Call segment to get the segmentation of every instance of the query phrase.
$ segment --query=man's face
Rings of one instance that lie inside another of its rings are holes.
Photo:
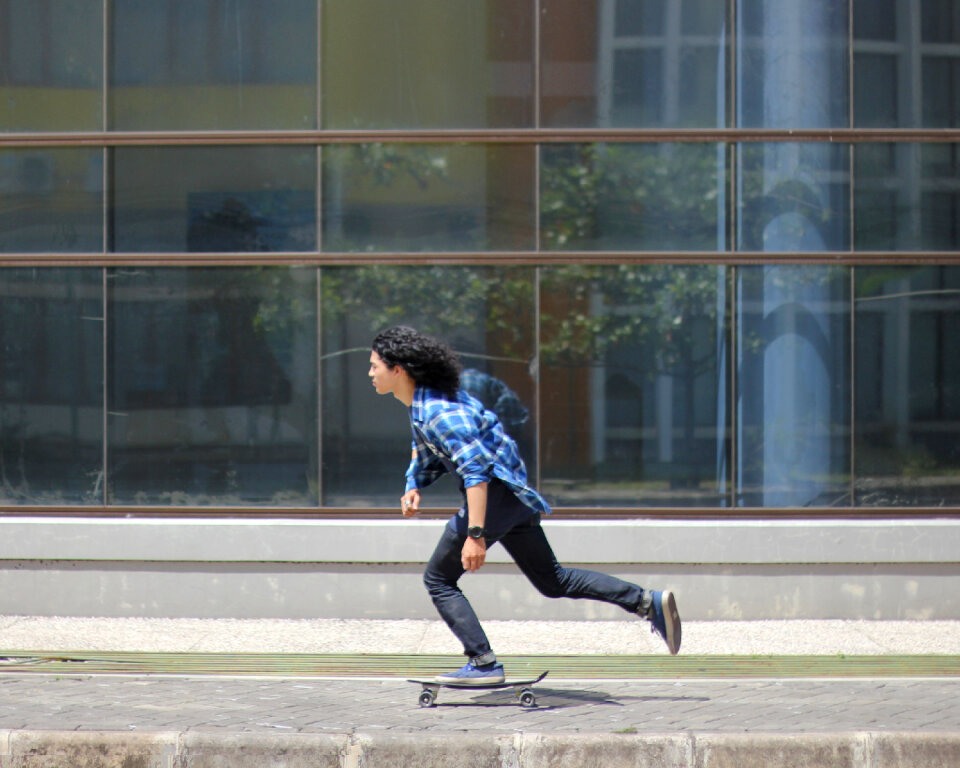
[[[395,393],[396,388],[399,377],[397,368],[390,368],[380,357],[375,351],[371,351],[370,362],[370,368],[368,374],[375,389],[378,394],[382,395]]]

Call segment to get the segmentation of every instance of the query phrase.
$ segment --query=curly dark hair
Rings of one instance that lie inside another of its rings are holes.
[[[454,396],[460,386],[461,365],[457,355],[447,344],[407,326],[397,326],[382,331],[376,335],[372,343],[372,348],[389,367],[401,365],[417,384],[438,390],[448,396]]]

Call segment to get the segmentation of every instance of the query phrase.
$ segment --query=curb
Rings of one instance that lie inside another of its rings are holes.
[[[960,732],[745,733],[741,734],[693,733],[655,734],[578,734],[520,733],[507,736],[482,736],[461,732],[456,734],[392,733],[273,734],[200,732],[158,732],[146,733],[0,730],[0,767],[7,768],[368,768],[407,766],[426,768],[542,768],[557,766],[602,766],[609,768],[793,768],[800,765],[821,768],[956,768],[960,763]]]

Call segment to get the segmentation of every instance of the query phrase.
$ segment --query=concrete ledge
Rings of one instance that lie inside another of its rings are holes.
[[[441,520],[350,520],[150,519],[0,518],[0,560],[186,562],[388,563],[426,563],[445,522]],[[581,563],[735,564],[960,563],[960,519],[787,521],[781,520],[684,521],[680,520],[563,520],[547,518],[543,524],[561,561]],[[489,562],[510,562],[500,547],[491,550]]]
[[[171,768],[267,768],[271,766],[286,768],[339,768],[344,765],[349,765],[350,737],[344,734],[288,734],[284,735],[237,733],[220,734],[199,732],[183,733],[177,758]]]
[[[243,618],[432,618],[436,614],[425,594],[420,575],[444,524],[442,520],[333,520],[0,518],[0,615],[30,615]],[[681,612],[686,619],[960,619],[960,519],[791,521],[777,520],[547,520],[544,524],[557,557],[564,565],[602,570],[651,589],[669,588],[683,595]],[[500,547],[493,547],[481,579],[463,580],[479,615],[493,619],[622,619],[620,609],[590,601],[552,601],[538,595]]]
[[[901,768],[956,768],[960,763],[960,733],[880,732],[829,733],[745,733],[741,734],[673,733],[648,735],[523,733],[485,736],[463,731],[448,733],[267,734],[202,732],[169,732],[145,733],[53,731],[9,731],[0,733],[0,767],[11,768],[371,768],[406,766],[425,768],[549,768],[560,765],[629,768]]]
[[[2,741],[7,747],[0,757],[0,765],[4,768],[112,768],[171,768],[178,765],[179,745],[179,734],[175,732],[140,733],[57,731],[7,731]]]

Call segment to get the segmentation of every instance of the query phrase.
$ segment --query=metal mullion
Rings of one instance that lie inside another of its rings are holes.
[[[536,129],[540,129],[542,116],[541,99],[541,80],[542,74],[541,59],[542,55],[540,13],[540,0],[536,0],[534,4],[534,101],[534,124]],[[539,142],[534,145],[534,171],[533,188],[534,210],[534,250],[539,253],[542,247],[541,238],[541,161],[542,151]]]
[[[322,268],[316,267],[316,299],[315,303],[317,315],[316,322],[317,337],[315,346],[316,352],[316,373],[317,377],[316,388],[316,422],[318,430],[316,438],[317,460],[316,478],[317,488],[317,507],[322,509],[323,503],[323,382],[323,348],[322,343],[323,337]]]
[[[102,329],[101,339],[102,349],[101,376],[102,408],[101,424],[102,432],[101,503],[106,506],[108,502],[108,488],[109,474],[108,470],[109,450],[109,394],[108,335],[108,291],[107,268],[102,268],[101,273],[101,287],[102,295],[101,299]]]
[[[317,10],[316,29],[316,126],[318,131],[323,128],[322,89],[322,78],[323,70],[322,66],[323,52],[323,41],[322,37],[323,27],[323,5],[322,0],[319,0],[316,5]]]
[[[315,390],[316,425],[317,429],[316,441],[317,463],[315,479],[317,491],[317,510],[322,509],[323,505],[323,356],[323,303],[322,298],[323,276],[322,266],[318,263],[315,267],[315,282],[316,290],[315,305],[316,315],[315,370],[317,378]],[[316,191],[315,212],[316,221],[315,234],[317,254],[322,253],[323,249],[323,146],[316,145],[316,172],[315,187]],[[317,2],[317,30],[316,111],[317,129],[321,130],[323,126],[322,85],[323,33],[323,2]]]
[[[729,434],[725,442],[728,451],[729,465],[726,478],[729,486],[730,509],[737,509],[737,494],[738,490],[737,479],[738,444],[739,432],[737,428],[737,401],[739,381],[737,374],[738,357],[737,352],[738,339],[736,318],[737,298],[736,292],[737,280],[737,266],[732,266],[727,280],[728,299],[725,307],[729,314],[727,362],[728,366],[728,414],[727,418]]]
[[[856,427],[856,370],[855,347],[856,304],[855,299],[856,265],[850,267],[849,303],[850,307],[849,350],[849,435],[848,439],[849,459],[849,502],[847,506],[851,508],[855,506],[856,459],[855,431]],[[855,48],[853,0],[848,3],[848,124],[851,129],[855,128]],[[851,251],[856,249],[855,162],[856,144],[850,144],[848,154],[848,171],[849,175],[848,192],[849,221],[848,246]]]
[[[534,437],[534,454],[536,461],[536,467],[535,488],[542,488],[543,459],[542,444],[542,393],[541,389],[543,380],[542,374],[541,341],[542,328],[541,323],[541,292],[542,288],[541,277],[541,267],[537,266],[534,270],[534,357],[535,365],[533,374],[534,382],[534,415],[536,427]]]
[[[736,0],[729,0],[727,19],[728,26],[727,47],[725,54],[725,60],[727,64],[727,76],[728,92],[725,106],[726,114],[726,127],[735,127],[737,123],[737,103],[738,87],[737,78],[739,70],[737,64],[737,46],[738,42],[737,25]]]
[[[102,53],[101,62],[102,66],[101,75],[102,79],[101,84],[102,101],[101,118],[101,127],[104,131],[108,131],[109,105],[109,58],[110,36],[109,16],[111,0],[104,0],[102,7]]]
[[[725,306],[729,316],[727,363],[729,367],[727,377],[728,393],[726,406],[728,411],[727,420],[728,435],[724,443],[728,454],[728,467],[726,475],[730,511],[737,508],[738,481],[737,464],[738,458],[737,399],[737,315],[737,268],[734,264],[730,269],[727,283],[728,299]],[[725,106],[727,127],[736,127],[738,123],[738,42],[737,25],[738,17],[736,0],[728,0],[727,16],[728,26],[728,48],[726,52],[728,93]],[[727,179],[727,209],[725,213],[728,230],[725,244],[728,251],[736,251],[738,219],[738,201],[737,190],[739,145],[735,142],[728,142]]]
[[[534,19],[533,31],[534,35],[533,66],[533,91],[534,107],[533,112],[535,128],[540,128],[542,124],[542,107],[541,103],[542,85],[541,81],[542,75],[542,55],[541,4],[540,0],[535,0],[533,5]]]
[[[851,266],[850,273],[849,300],[850,304],[849,353],[849,379],[850,383],[849,404],[849,449],[850,453],[849,474],[849,507],[855,508],[856,468],[856,357],[855,350],[856,332],[856,292],[855,288],[856,278],[856,266]]]

